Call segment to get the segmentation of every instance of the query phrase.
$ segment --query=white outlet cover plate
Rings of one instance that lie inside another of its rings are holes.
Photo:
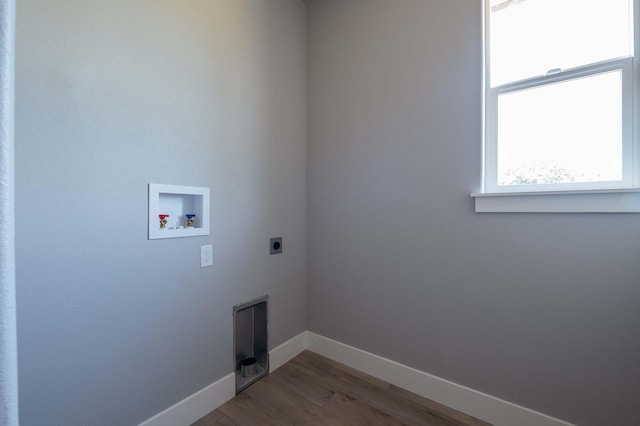
[[[200,246],[200,265],[201,267],[205,267],[212,266],[213,264],[213,252],[212,245],[208,245],[204,246]]]

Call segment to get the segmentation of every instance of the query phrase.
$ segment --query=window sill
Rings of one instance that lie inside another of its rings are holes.
[[[591,190],[567,191],[530,192],[478,193],[470,194],[475,200],[475,213],[488,213],[492,212],[499,213],[640,213],[640,188],[630,188],[628,189]]]

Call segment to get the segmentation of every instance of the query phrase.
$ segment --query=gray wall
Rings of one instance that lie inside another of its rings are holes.
[[[298,0],[190,0],[88,1],[78,0],[20,0],[17,12],[17,94],[16,117],[18,330],[21,425],[135,425],[232,371],[232,305],[266,293],[270,294],[271,348],[306,329],[306,84],[305,5]],[[211,187],[211,236],[147,241],[147,186],[149,182]],[[199,245],[214,245],[214,267],[199,268]],[[284,236],[284,254],[268,256],[268,236]]]
[[[0,5],[0,424],[8,426],[17,426],[19,422],[17,357],[15,241],[15,153],[14,132],[15,110],[15,0],[1,0]]]
[[[229,373],[233,367],[231,305],[262,294],[270,294],[271,348],[306,329],[307,305],[310,330],[565,420],[587,425],[634,425],[640,417],[640,261],[640,219],[634,215],[475,215],[469,193],[480,188],[480,5],[472,0],[314,0],[310,4],[306,47],[304,6],[299,0],[192,0],[187,7],[180,1],[22,1],[18,3],[16,136],[18,328],[21,424],[134,425]],[[212,234],[207,237],[147,241],[146,218],[148,182],[212,187]],[[199,245],[214,244],[214,268],[199,269]],[[306,177],[309,181],[309,296],[306,292]],[[305,48],[309,48],[308,154],[306,150]],[[268,256],[268,236],[284,236],[284,255]]]
[[[308,39],[309,153],[309,324],[312,331],[507,400],[582,425],[637,425],[640,420],[640,219],[638,215],[595,214],[474,214],[470,193],[478,190],[481,177],[481,2],[468,0],[315,0],[309,3]]]

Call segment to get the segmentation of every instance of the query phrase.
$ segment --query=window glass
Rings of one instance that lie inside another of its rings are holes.
[[[622,179],[622,92],[621,71],[617,70],[506,93],[498,95],[498,168],[497,172],[498,185],[515,185],[618,181]]]
[[[633,50],[631,16],[632,5],[630,0],[491,0],[489,20],[490,34],[489,40],[490,62],[490,79],[492,87],[536,76],[546,75],[550,70],[567,69],[611,59],[632,56]]]

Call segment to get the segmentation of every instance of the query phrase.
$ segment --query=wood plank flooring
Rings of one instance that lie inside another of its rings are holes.
[[[407,391],[309,351],[305,351],[286,364],[249,387],[232,399],[191,426],[234,425],[239,426],[266,425],[399,425],[444,426],[485,426],[489,424]]]

